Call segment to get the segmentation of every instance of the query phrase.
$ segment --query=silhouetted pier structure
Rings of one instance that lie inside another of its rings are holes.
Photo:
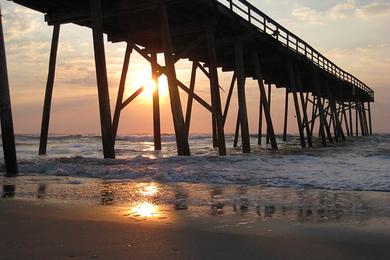
[[[56,66],[56,57],[61,24],[72,23],[92,29],[93,36],[104,158],[115,158],[115,139],[122,110],[143,91],[143,85],[130,98],[124,99],[126,78],[131,54],[135,50],[151,64],[153,80],[164,74],[168,79],[170,103],[179,155],[191,155],[188,140],[193,102],[197,102],[210,112],[212,118],[213,146],[218,148],[220,155],[226,155],[225,124],[233,94],[236,90],[239,108],[234,145],[238,144],[239,133],[241,133],[243,153],[249,153],[251,149],[245,89],[247,79],[251,78],[257,81],[260,93],[258,144],[261,145],[263,116],[266,123],[266,138],[274,150],[278,148],[271,116],[271,87],[286,88],[283,140],[287,138],[288,103],[291,95],[302,147],[312,146],[312,137],[317,129],[323,145],[344,140],[346,136],[372,134],[370,102],[374,102],[374,92],[357,78],[341,69],[304,41],[269,17],[245,0],[66,0],[14,0],[13,2],[44,13],[47,24],[53,26],[53,35],[43,115],[39,154],[46,153],[52,95]],[[0,54],[1,70],[1,111],[3,142],[7,171],[11,174],[17,171],[12,122],[3,39],[1,38]],[[115,110],[112,116],[110,105],[103,34],[107,34],[110,42],[126,42],[127,46]],[[210,79],[211,104],[199,96],[194,89],[198,70]],[[175,64],[182,59],[188,59],[193,63],[190,83],[187,87],[176,76]],[[156,150],[161,149],[159,98],[157,89],[153,98],[154,141]],[[234,73],[224,105],[221,99],[217,68]],[[183,111],[179,90],[188,93],[186,112]],[[164,54],[165,65],[158,64],[157,54]]]

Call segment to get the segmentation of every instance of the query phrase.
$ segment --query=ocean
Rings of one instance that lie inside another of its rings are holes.
[[[119,136],[116,144],[117,160],[104,160],[102,156],[101,137],[92,135],[59,135],[49,137],[48,156],[38,156],[39,135],[17,135],[16,139],[19,164],[20,176],[55,176],[143,182],[156,182],[164,184],[172,184],[179,183],[213,185],[228,185],[278,187],[298,189],[304,188],[321,189],[341,191],[375,191],[390,192],[390,134],[377,134],[371,137],[348,137],[346,141],[324,147],[317,141],[314,148],[301,148],[297,137],[289,136],[288,141],[284,142],[278,139],[279,151],[272,151],[270,147],[266,145],[259,147],[255,136],[251,137],[252,149],[252,154],[242,154],[239,148],[228,148],[228,156],[220,158],[216,149],[212,148],[211,135],[192,135],[190,139],[192,157],[180,157],[176,155],[176,144],[174,135],[163,135],[163,151],[155,152],[153,148],[153,137],[148,135],[137,135]],[[232,147],[233,136],[227,135],[227,146]],[[1,158],[0,172],[4,172],[3,158]]]

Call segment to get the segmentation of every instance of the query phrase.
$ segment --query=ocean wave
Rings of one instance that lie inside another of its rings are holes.
[[[18,151],[20,172],[25,175],[43,175],[84,177],[110,179],[138,180],[142,181],[151,180],[168,183],[175,182],[225,184],[260,185],[275,187],[311,188],[338,190],[363,190],[390,191],[390,135],[375,135],[371,137],[351,137],[345,142],[326,147],[306,148],[297,148],[296,142],[292,140],[281,144],[280,150],[274,151],[268,148],[253,146],[253,154],[241,154],[240,148],[228,148],[228,156],[224,157],[217,156],[217,152],[210,143],[211,137],[207,135],[191,136],[193,157],[182,157],[176,156],[176,144],[172,141],[173,135],[166,135],[163,144],[163,152],[154,152],[150,136],[144,135],[119,137],[118,149],[117,154],[119,159],[113,160],[98,159],[101,155],[101,140],[95,136],[87,136],[77,135],[57,137],[49,141],[49,156],[39,158],[36,154],[38,149],[33,147],[30,143],[37,143],[37,136],[17,136],[18,144],[26,142],[30,145],[18,145]],[[232,142],[232,136],[227,136],[227,143]],[[0,171],[4,173],[4,165],[0,163]]]

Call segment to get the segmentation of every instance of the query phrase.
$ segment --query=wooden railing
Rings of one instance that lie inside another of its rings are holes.
[[[284,46],[295,52],[304,56],[317,66],[342,80],[350,83],[354,86],[368,93],[374,99],[374,91],[357,78],[343,70],[336,65],[300,38],[291,32],[271,18],[259,10],[254,6],[245,0],[216,0],[221,4],[228,8],[233,12],[241,17],[254,26],[260,31],[269,35],[279,41]]]

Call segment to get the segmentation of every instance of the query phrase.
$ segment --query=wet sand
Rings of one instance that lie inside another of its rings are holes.
[[[340,192],[305,190],[274,189],[254,187],[250,188],[206,187],[202,185],[186,185],[171,187],[153,183],[133,183],[111,182],[109,188],[98,181],[77,179],[45,179],[28,177],[11,181],[2,179],[3,197],[0,201],[0,259],[390,259],[390,217],[387,193]]]

